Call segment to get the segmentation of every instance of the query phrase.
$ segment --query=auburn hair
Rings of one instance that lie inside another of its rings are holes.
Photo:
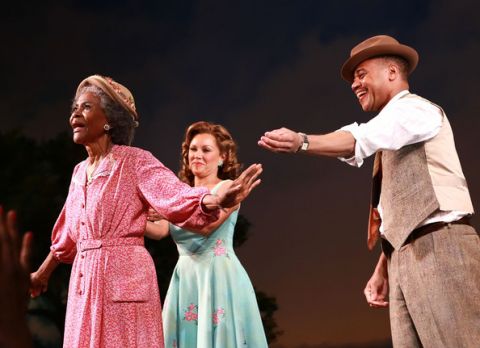
[[[191,142],[196,135],[201,134],[211,134],[215,139],[221,155],[224,156],[223,165],[218,167],[218,177],[223,180],[230,179],[234,180],[238,177],[241,165],[238,161],[237,154],[237,146],[230,133],[224,126],[204,121],[200,121],[190,125],[186,130],[183,143],[182,142],[181,164],[181,168],[178,174],[180,180],[192,186],[194,185],[194,175],[190,169],[188,155]]]

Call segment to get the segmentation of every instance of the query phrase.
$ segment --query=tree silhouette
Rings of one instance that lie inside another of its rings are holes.
[[[38,142],[24,136],[20,130],[0,133],[0,145],[3,151],[4,159],[0,173],[0,203],[7,209],[16,209],[18,213],[20,231],[34,231],[34,246],[32,258],[32,269],[37,269],[49,251],[52,228],[64,204],[74,166],[87,156],[83,147],[73,143],[69,134],[63,133],[48,141]],[[35,347],[44,348],[61,347],[69,279],[71,266],[61,264],[50,278],[48,291],[36,299],[30,301],[28,318],[35,340]],[[146,239],[146,246],[154,261],[162,299],[164,298],[178,257],[176,246],[171,237],[158,241]],[[256,291],[263,322],[269,342],[274,342],[280,333],[274,318],[274,313],[278,308],[274,297],[270,297],[260,291]],[[234,247],[239,248],[248,238],[248,231],[251,224],[245,217],[239,215],[235,232]]]
[[[4,205],[6,209],[14,208],[18,211],[20,231],[34,230],[34,239],[32,257],[32,269],[36,269],[49,251],[51,231],[54,223],[65,201],[72,172],[75,165],[85,157],[85,150],[80,146],[73,144],[70,137],[65,133],[60,134],[54,139],[41,143],[35,141],[24,136],[18,130],[0,134],[0,145],[3,151],[4,159],[0,176],[0,203]],[[49,284],[49,291],[37,299],[30,301],[29,308],[29,322],[41,330],[34,332],[36,347],[57,347],[61,342],[61,333],[63,332],[68,284],[71,266],[61,264],[51,277]]]

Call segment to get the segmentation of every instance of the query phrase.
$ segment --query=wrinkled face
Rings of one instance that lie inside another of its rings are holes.
[[[388,87],[387,83],[389,80],[389,72],[388,65],[384,58],[372,58],[364,61],[357,66],[354,72],[354,79],[351,87],[364,111],[379,111],[388,103],[389,99]]]
[[[189,167],[195,177],[202,178],[210,176],[218,177],[218,165],[220,160],[223,160],[223,156],[220,154],[220,150],[215,137],[211,134],[204,133],[195,135],[190,144],[188,155]]]
[[[91,92],[84,92],[77,97],[73,104],[70,119],[70,124],[73,130],[73,141],[78,144],[86,145],[98,141],[101,137],[105,135],[104,125],[108,123],[104,112],[100,105],[100,98]]]

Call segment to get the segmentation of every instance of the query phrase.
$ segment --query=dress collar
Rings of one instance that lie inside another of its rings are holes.
[[[116,161],[117,156],[118,145],[113,145],[110,150],[108,154],[103,158],[94,172],[90,182],[87,181],[87,177],[86,172],[88,164],[88,159],[86,159],[82,162],[81,162],[73,180],[78,184],[82,186],[86,186],[92,182],[98,177],[109,176],[112,171],[114,164]]]

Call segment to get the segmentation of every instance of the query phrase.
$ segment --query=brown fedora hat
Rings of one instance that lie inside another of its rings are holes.
[[[134,99],[132,94],[126,87],[119,83],[113,80],[112,78],[100,75],[93,75],[88,77],[81,81],[77,89],[77,96],[82,88],[89,85],[93,85],[101,89],[115,101],[121,105],[125,109],[129,112],[134,120],[138,121],[138,116],[135,105]]]
[[[362,62],[368,59],[380,56],[389,55],[401,56],[409,62],[409,68],[408,75],[416,68],[419,57],[417,52],[411,47],[401,44],[394,38],[386,35],[379,35],[367,39],[357,45],[351,50],[350,57],[343,65],[341,69],[341,75],[343,79],[349,82],[353,82],[353,74],[357,66]]]

